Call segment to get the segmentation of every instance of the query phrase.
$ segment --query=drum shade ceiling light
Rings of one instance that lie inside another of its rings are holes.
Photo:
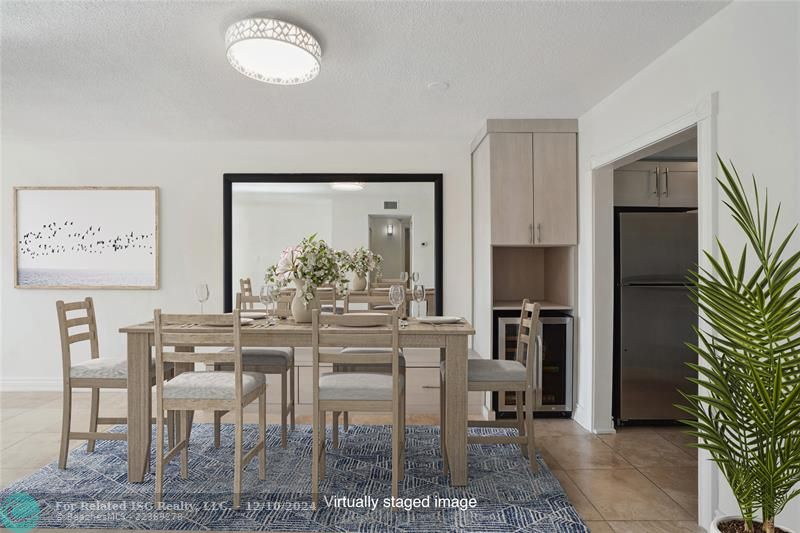
[[[305,83],[315,78],[319,74],[322,50],[314,36],[296,25],[275,19],[263,18],[249,18],[234,23],[226,30],[225,39],[228,60],[233,67],[242,74],[262,82],[283,85],[292,85]]]

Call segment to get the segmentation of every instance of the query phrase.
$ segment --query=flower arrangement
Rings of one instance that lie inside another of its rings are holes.
[[[284,249],[277,264],[270,266],[265,276],[266,283],[274,283],[281,287],[294,280],[303,281],[302,296],[306,305],[314,299],[316,288],[326,284],[335,283],[338,288],[344,288],[347,281],[343,276],[342,261],[347,252],[340,252],[333,249],[323,240],[318,240],[315,234],[305,238],[297,245]]]
[[[369,273],[374,271],[379,272],[383,259],[381,255],[375,253],[370,250],[363,247],[359,247],[350,254],[345,269],[354,273],[360,277],[364,277]]]

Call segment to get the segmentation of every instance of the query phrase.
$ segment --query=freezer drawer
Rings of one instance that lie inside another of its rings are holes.
[[[685,343],[698,341],[691,326],[697,323],[696,306],[689,300],[687,288],[679,286],[623,286],[620,290],[620,316],[621,320],[620,341],[620,420],[676,420],[685,415],[673,405],[684,402],[677,389],[690,392],[694,386],[686,379],[691,373],[685,362],[696,361],[697,357]]]

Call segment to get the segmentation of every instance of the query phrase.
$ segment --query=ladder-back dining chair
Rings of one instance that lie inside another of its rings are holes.
[[[467,391],[495,392],[502,394],[509,392],[515,393],[516,415],[515,420],[468,421],[468,427],[517,427],[518,436],[488,436],[468,435],[467,443],[500,444],[518,444],[524,457],[528,458],[530,469],[537,473],[539,469],[536,457],[533,412],[536,389],[536,376],[541,364],[541,339],[537,332],[540,312],[540,305],[525,299],[522,304],[515,356],[515,360],[470,358],[467,362]],[[444,472],[448,472],[448,463],[446,443],[443,432],[446,425],[446,400],[445,363],[442,361],[440,379],[440,444]]]
[[[62,358],[63,393],[61,438],[58,465],[61,470],[66,468],[70,440],[87,440],[87,452],[94,452],[96,440],[127,440],[127,433],[98,432],[96,426],[110,424],[127,424],[127,417],[99,417],[100,389],[127,389],[127,358],[100,357],[99,342],[94,304],[92,298],[88,297],[81,301],[70,302],[56,301]],[[73,389],[91,388],[91,400],[88,432],[71,432],[72,400]],[[83,362],[73,362],[73,345],[88,341],[89,345],[90,359]],[[167,419],[170,438],[174,438],[172,430],[172,417]],[[151,385],[155,383],[154,376],[151,380]]]
[[[243,347],[242,352],[242,358],[245,371],[258,372],[263,374],[278,375],[281,381],[280,389],[281,405],[281,446],[286,449],[288,440],[287,422],[291,430],[295,430],[295,369],[294,348],[288,347]],[[255,309],[255,305],[259,300],[258,296],[246,295],[238,292],[237,297],[236,308],[241,310],[248,309]],[[214,447],[220,447],[220,434],[221,420],[226,411],[214,411]],[[211,369],[231,370],[231,364],[215,364]],[[225,351],[231,351],[230,347]]]
[[[371,290],[365,291],[356,291],[346,294],[344,302],[344,313],[380,312],[385,313],[394,311],[394,306],[390,303],[388,290]],[[356,364],[352,363],[333,364],[333,372],[374,372],[386,374],[391,374],[391,365],[363,363]],[[389,352],[390,348],[370,348],[346,347],[341,350],[342,355],[351,354],[359,355],[362,359],[370,353],[375,353],[382,355]],[[332,446],[336,448],[339,444],[339,412],[334,412],[332,418]],[[406,361],[401,347],[400,352],[400,365],[401,373],[405,378],[406,372]],[[342,415],[342,427],[346,432],[349,428],[349,413],[345,411]],[[353,305],[366,305],[366,309],[353,309]],[[405,416],[405,402],[402,409]],[[399,311],[402,315],[402,306]]]
[[[160,309],[154,311],[154,320],[156,359],[156,416],[157,420],[155,502],[159,503],[163,500],[164,467],[180,452],[180,474],[182,479],[188,479],[188,459],[192,415],[195,410],[224,410],[234,413],[234,460],[233,507],[239,509],[241,493],[243,469],[258,455],[259,461],[259,479],[264,480],[266,473],[266,387],[264,374],[244,371],[242,361],[240,312],[237,308],[232,314],[220,315],[162,314]],[[245,454],[243,438],[243,408],[258,399],[258,443]],[[231,364],[232,371],[196,371],[184,372],[168,380],[162,369],[164,363],[193,363]],[[180,412],[182,435],[177,443],[164,454],[163,420],[166,412]],[[190,352],[166,351],[165,347],[209,346],[227,346],[233,350],[226,352]]]
[[[319,480],[325,476],[325,421],[327,412],[344,411],[389,412],[392,416],[392,496],[397,497],[403,473],[405,424],[402,414],[402,406],[405,393],[405,380],[400,371],[399,334],[398,318],[396,314],[322,314],[315,309],[312,313],[312,395],[313,399],[312,418],[313,435],[312,452],[312,500],[314,508],[318,507],[319,493]],[[356,363],[391,364],[391,374],[365,373],[331,373],[320,375],[320,364]],[[351,354],[345,355],[335,348],[343,345],[358,346],[368,348],[390,348],[390,352],[377,355],[373,353],[362,357]]]

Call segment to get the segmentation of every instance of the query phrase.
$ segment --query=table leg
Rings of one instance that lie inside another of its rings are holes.
[[[144,482],[145,473],[149,470],[151,434],[151,409],[150,336],[146,333],[127,333],[127,360],[128,370],[127,393],[128,411],[127,420],[128,462],[128,482]]]
[[[447,336],[445,352],[446,366],[446,439],[451,485],[456,486],[466,486],[468,477],[467,458],[467,405],[468,401],[467,386],[467,337],[459,335]]]

